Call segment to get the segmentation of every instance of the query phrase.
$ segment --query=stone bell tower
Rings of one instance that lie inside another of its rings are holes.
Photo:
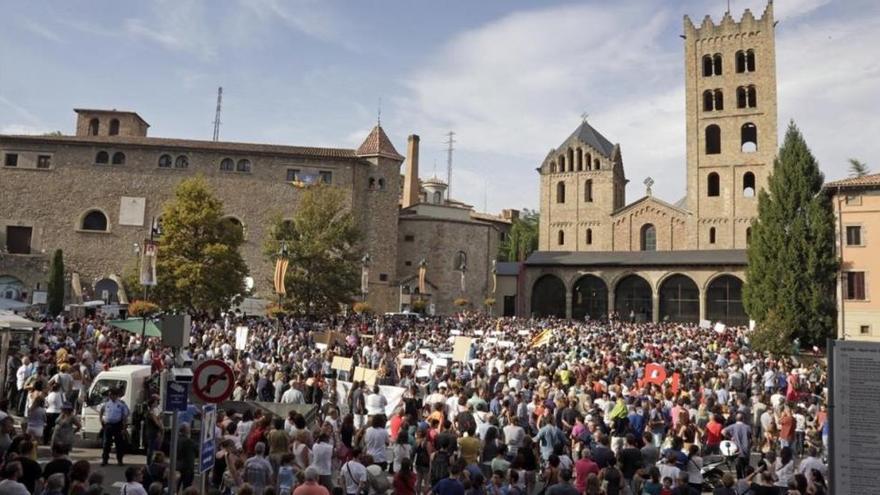
[[[750,222],[757,214],[757,192],[766,185],[777,150],[777,108],[775,50],[775,26],[772,0],[759,20],[747,9],[739,22],[728,11],[717,25],[707,15],[699,27],[695,27],[689,17],[684,16],[685,73],[686,81],[687,205],[693,215],[688,226],[688,244],[691,249],[746,249]]]

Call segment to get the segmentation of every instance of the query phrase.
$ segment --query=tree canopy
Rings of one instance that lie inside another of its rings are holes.
[[[849,166],[850,176],[855,177],[862,177],[869,174],[870,172],[868,165],[866,163],[854,158],[848,158]]]
[[[162,235],[160,239],[157,261],[157,285],[152,292],[152,298],[164,308],[217,313],[240,301],[246,292],[245,279],[248,274],[248,269],[239,251],[244,239],[241,225],[223,217],[223,203],[212,194],[203,178],[195,177],[181,182],[176,189],[174,198],[164,206],[162,216]]]
[[[792,338],[798,338],[801,345],[822,344],[835,328],[836,308],[834,295],[838,263],[835,254],[835,235],[834,218],[829,197],[821,192],[823,176],[800,131],[791,122],[774,164],[774,170],[768,181],[768,188],[760,192],[758,199],[758,217],[753,223],[748,255],[747,281],[743,296],[746,309],[761,331],[772,332],[790,331]],[[773,341],[758,336],[757,342]]]
[[[518,218],[513,221],[509,235],[501,244],[499,250],[499,261],[523,261],[533,252],[538,249],[538,237],[539,213],[534,210],[524,209]]]
[[[361,251],[359,246],[361,235],[356,226],[354,217],[346,203],[343,191],[328,185],[317,185],[305,189],[296,206],[296,211],[293,219],[285,220],[279,216],[273,221],[268,230],[268,237],[264,243],[264,253],[273,263],[281,256],[282,248],[286,248],[284,256],[290,261],[285,279],[286,297],[281,301],[284,308],[297,314],[308,315],[324,315],[338,312],[341,306],[350,304],[360,291]]]
[[[65,283],[64,276],[64,271],[63,254],[61,249],[57,249],[54,253],[50,267],[50,277],[47,287],[47,297],[48,313],[54,316],[60,314],[64,308]]]

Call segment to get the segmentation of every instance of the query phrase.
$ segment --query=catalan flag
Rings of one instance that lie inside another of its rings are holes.
[[[530,348],[536,348],[541,347],[548,344],[553,336],[553,328],[548,328],[543,331],[531,340]]]

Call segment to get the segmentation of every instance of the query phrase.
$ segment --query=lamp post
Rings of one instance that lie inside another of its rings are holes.
[[[361,289],[362,301],[366,303],[366,298],[368,293],[369,287],[369,267],[371,262],[371,258],[368,252],[362,257],[361,262],[362,269],[361,280]]]
[[[289,248],[286,240],[282,240],[277,254],[279,259],[287,259],[289,255]],[[278,313],[279,315],[282,307],[282,294],[276,291],[277,297],[277,307]],[[280,316],[276,316],[276,324],[278,329],[280,330]]]

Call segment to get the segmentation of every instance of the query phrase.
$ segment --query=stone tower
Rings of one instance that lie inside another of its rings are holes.
[[[539,241],[539,251],[609,251],[613,249],[610,215],[625,204],[625,179],[620,146],[609,141],[585,121],[558,147],[550,151],[539,169],[541,183]]]
[[[693,213],[688,226],[688,247],[692,249],[746,249],[750,221],[757,215],[757,191],[766,186],[777,149],[777,107],[773,5],[771,1],[766,7],[762,17],[757,20],[747,8],[738,23],[727,11],[718,25],[707,15],[699,27],[695,27],[689,17],[684,17],[686,96],[687,172],[687,208]]]

